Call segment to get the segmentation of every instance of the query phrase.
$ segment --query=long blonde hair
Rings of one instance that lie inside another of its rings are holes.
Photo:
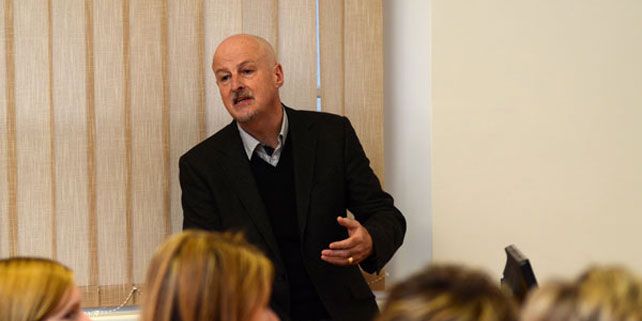
[[[0,260],[0,321],[32,321],[43,320],[57,312],[61,302],[70,292],[74,288],[73,272],[65,266],[50,259],[25,257],[16,257]]]
[[[270,296],[274,271],[271,262],[257,249],[246,242],[242,235],[236,234],[196,231],[185,231],[170,238],[157,249],[148,269],[142,306],[141,321],[246,321],[258,309],[267,304]]]

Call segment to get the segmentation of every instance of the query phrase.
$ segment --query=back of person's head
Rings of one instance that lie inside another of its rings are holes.
[[[562,282],[558,281],[546,283],[532,293],[528,298],[522,312],[521,321],[642,321],[642,286],[640,279],[630,271],[622,267],[610,266],[590,268],[573,282]]]
[[[580,321],[577,311],[577,306],[579,298],[579,289],[576,284],[559,281],[545,283],[541,286],[530,293],[521,311],[521,321]]]
[[[141,321],[243,321],[250,320],[268,306],[274,273],[271,262],[257,249],[246,242],[242,235],[200,231],[186,231],[171,237],[157,249],[147,272],[146,285],[142,306]]]
[[[642,282],[638,275],[623,267],[619,266],[596,266],[590,268],[581,275],[576,282],[579,289],[581,298],[578,313],[586,320],[600,320],[617,321],[642,320]]]
[[[37,321],[46,320],[63,308],[63,303],[75,287],[71,270],[61,264],[51,260],[42,258],[16,257],[0,260],[0,321]]]
[[[383,310],[377,321],[516,321],[517,315],[515,303],[484,273],[457,265],[433,265],[393,287],[388,296],[388,300]]]

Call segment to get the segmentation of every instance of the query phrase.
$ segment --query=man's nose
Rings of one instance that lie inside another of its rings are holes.
[[[236,76],[232,76],[231,80],[232,82],[232,89],[236,91],[244,88],[244,85],[240,77]]]

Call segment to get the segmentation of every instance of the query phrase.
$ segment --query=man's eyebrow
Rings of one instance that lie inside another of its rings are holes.
[[[221,72],[227,72],[227,69],[223,68],[218,68],[220,69],[217,69],[213,72],[216,74],[220,73]]]
[[[245,65],[257,63],[255,61],[251,60],[246,60],[242,62],[237,66],[241,67],[245,66]]]
[[[251,60],[244,60],[235,67],[238,68],[239,68],[249,64],[257,63],[255,61]],[[214,70],[215,73],[223,72],[227,72],[228,71],[227,68],[219,68]]]

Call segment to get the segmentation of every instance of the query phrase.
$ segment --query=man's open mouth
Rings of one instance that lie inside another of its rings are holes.
[[[238,97],[233,100],[233,102],[235,105],[244,101],[252,99],[254,99],[250,96],[240,96],[242,97]]]

